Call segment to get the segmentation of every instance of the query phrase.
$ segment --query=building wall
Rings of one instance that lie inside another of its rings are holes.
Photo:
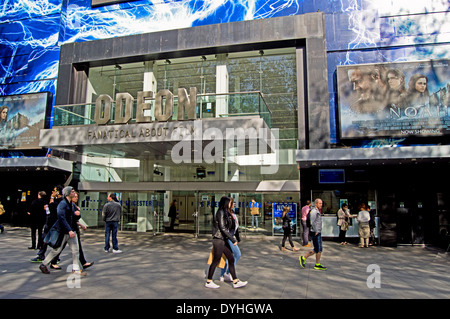
[[[354,0],[278,1],[204,1],[200,3],[192,0],[178,1],[133,1],[91,8],[91,0],[23,0],[19,1],[4,1],[0,6],[0,95],[6,95],[48,91],[55,94],[59,60],[60,46],[65,43],[80,42],[191,27],[195,26],[287,16],[319,11],[324,12],[327,41],[328,94],[330,110],[331,143],[337,142],[336,129],[336,86],[334,78],[337,65],[400,61],[410,61],[449,58],[449,6],[446,0],[437,0],[415,3],[405,0],[358,1]]]

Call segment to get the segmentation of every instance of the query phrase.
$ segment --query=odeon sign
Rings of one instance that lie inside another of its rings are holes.
[[[154,97],[155,101],[154,112],[154,120],[158,122],[166,122],[172,119],[173,114],[174,96],[172,92],[167,89],[163,89],[158,91]],[[187,120],[196,120],[197,88],[191,86],[189,96],[185,88],[178,88],[178,112],[177,121],[185,120],[184,115],[187,114]],[[116,96],[114,118],[114,124],[127,124],[131,121],[134,99],[132,95],[128,93],[118,93]],[[96,99],[95,106],[95,112],[94,119],[97,125],[105,125],[110,124],[112,117],[112,108],[113,100],[108,94],[102,94]],[[136,123],[150,123],[154,121],[151,117],[144,115],[144,112],[151,109],[151,105],[145,102],[145,98],[153,98],[153,91],[141,91],[137,93]],[[163,113],[163,102],[165,99],[165,105]]]

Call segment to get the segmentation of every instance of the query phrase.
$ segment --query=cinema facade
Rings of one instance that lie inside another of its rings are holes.
[[[449,168],[450,152],[446,127],[448,100],[443,89],[437,103],[437,120],[432,127],[410,109],[401,115],[402,124],[379,119],[379,110],[346,114],[358,99],[353,97],[355,83],[350,80],[351,69],[342,66],[335,72],[337,121],[330,117],[329,75],[327,65],[325,14],[317,12],[299,15],[208,25],[98,40],[63,44],[61,48],[52,126],[40,130],[39,147],[51,150],[51,157],[74,165],[66,182],[78,188],[83,219],[90,227],[103,227],[101,211],[109,192],[117,193],[124,210],[121,230],[159,234],[167,231],[169,206],[175,199],[178,213],[175,231],[192,233],[196,236],[210,235],[212,214],[223,194],[234,198],[242,232],[245,236],[281,234],[280,213],[283,206],[289,206],[296,237],[301,233],[299,213],[306,200],[321,198],[324,202],[324,237],[337,238],[336,213],[342,203],[348,202],[352,214],[357,214],[359,203],[367,202],[376,213],[376,236],[380,244],[391,246],[402,244],[444,244],[447,232],[450,189],[446,180]],[[436,73],[439,85],[448,80],[448,60],[424,63]],[[389,140],[387,147],[367,147],[366,140],[374,144]],[[348,237],[357,238],[357,221],[348,232]],[[329,140],[335,126],[339,142]],[[251,215],[253,205],[259,209],[258,219]],[[403,144],[394,143],[401,137]]]

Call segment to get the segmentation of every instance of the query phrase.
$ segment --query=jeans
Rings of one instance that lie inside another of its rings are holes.
[[[239,245],[233,245],[233,243],[228,238],[228,242],[232,252],[235,260],[234,264],[236,265],[237,262],[241,256],[241,252],[238,246]],[[225,273],[225,272],[230,273],[228,267],[228,261],[227,259],[225,267],[221,270],[221,276],[222,278]]]
[[[255,227],[255,223],[256,224],[256,228],[258,228],[258,215],[252,215],[252,227]]]
[[[288,239],[291,246],[291,247],[295,247],[294,246],[292,239],[292,235],[290,226],[290,224],[288,228],[283,228],[284,234],[282,241],[282,245],[283,249],[285,247],[285,243],[286,239]]]
[[[314,233],[312,233],[312,239],[314,247],[314,252],[317,253],[322,252],[322,240],[321,233],[317,233],[317,235]]]
[[[112,245],[114,250],[118,250],[118,243],[117,236],[118,226],[118,222],[116,221],[109,221],[105,223],[105,250],[109,250],[110,248],[110,236],[112,232]]]
[[[72,263],[73,267],[72,270],[82,270],[81,265],[79,259],[79,253],[78,240],[76,234],[74,238],[70,238],[69,234],[65,234],[61,246],[55,249],[52,249],[42,263],[48,267],[54,258],[59,255],[66,245],[66,243],[68,244],[71,250],[72,254]]]
[[[303,245],[307,245],[309,242],[309,237],[310,231],[306,224],[306,220],[301,220],[303,231],[302,235],[303,241]]]

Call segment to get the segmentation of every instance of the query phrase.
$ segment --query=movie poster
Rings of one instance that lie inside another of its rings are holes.
[[[40,129],[44,129],[46,112],[48,103],[48,92],[38,93],[6,96],[0,96],[0,149],[7,150],[30,149],[39,148],[39,141]]]
[[[291,221],[292,236],[297,236],[297,204],[292,202],[288,203],[273,203],[273,209],[272,213],[273,219],[273,235],[283,235],[284,233],[282,226],[283,223],[282,218],[283,207],[288,206],[289,208],[289,212],[288,214]]]
[[[341,138],[396,137],[421,136],[442,136],[450,133],[450,114],[449,110],[450,94],[450,72],[449,66],[450,60],[433,60],[427,61],[337,66],[337,73],[339,124]]]

